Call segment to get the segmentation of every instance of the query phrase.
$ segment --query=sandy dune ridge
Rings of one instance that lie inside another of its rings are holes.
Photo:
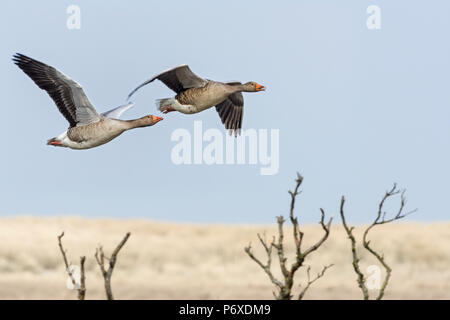
[[[101,275],[94,259],[95,247],[101,243],[108,255],[128,230],[133,234],[119,256],[112,283],[116,299],[272,299],[273,287],[262,270],[245,254],[244,247],[252,242],[255,254],[260,257],[264,257],[255,234],[265,232],[268,237],[276,234],[276,224],[266,225],[204,225],[165,223],[146,220],[106,219],[91,219],[72,217],[19,217],[15,218],[0,218],[0,299],[76,299],[76,292],[65,287],[67,278],[57,244],[57,235],[64,230],[66,234],[63,241],[71,261],[78,264],[80,255],[87,255],[87,299],[104,299]],[[432,223],[403,222],[380,226],[374,230],[371,236],[373,246],[382,250],[393,269],[392,279],[386,293],[385,299],[450,299],[450,223]],[[335,223],[328,241],[307,262],[315,274],[326,264],[334,264],[324,277],[316,282],[306,294],[305,299],[360,299],[362,295],[357,286],[351,263],[350,245],[339,223]],[[320,238],[322,231],[318,225],[303,226],[306,246]],[[359,246],[363,262],[362,271],[376,262]],[[299,291],[298,285],[305,282],[306,268],[302,268],[297,274],[294,293]],[[286,243],[291,258],[293,246],[290,229],[286,229]],[[362,227],[357,227],[356,236],[360,239]],[[273,269],[278,271],[277,260],[274,256]]]

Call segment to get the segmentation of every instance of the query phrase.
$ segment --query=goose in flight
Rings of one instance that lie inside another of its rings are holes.
[[[56,69],[43,63],[18,53],[13,58],[14,63],[32,79],[36,83],[38,87],[46,91],[57,106],[59,110],[69,123],[69,128],[59,136],[49,139],[47,143],[49,145],[74,149],[87,149],[99,146],[112,140],[126,131],[135,128],[151,126],[162,120],[162,118],[152,115],[148,115],[138,119],[130,120],[120,120],[120,115],[134,105],[130,103],[113,109],[99,115],[85,94],[81,85]]]
[[[201,78],[192,72],[188,65],[181,65],[157,75],[141,84],[129,94],[128,99],[139,89],[157,79],[161,81],[176,93],[176,97],[157,100],[157,107],[164,113],[175,111],[187,114],[191,114],[200,112],[214,106],[220,117],[222,122],[231,134],[234,130],[235,135],[239,134],[242,127],[243,110],[244,102],[242,92],[253,92],[264,91],[265,87],[255,82],[248,82],[244,84],[240,82],[218,82]]]

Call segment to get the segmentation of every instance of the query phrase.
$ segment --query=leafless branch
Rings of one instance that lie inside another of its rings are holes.
[[[325,242],[329,235],[332,219],[325,223],[325,212],[321,208],[321,219],[319,223],[324,231],[324,235],[313,245],[302,253],[302,242],[304,234],[299,227],[298,218],[294,216],[295,202],[297,195],[300,194],[299,188],[303,180],[302,176],[297,173],[296,185],[294,191],[289,191],[291,198],[289,218],[293,226],[293,235],[295,246],[295,260],[289,268],[286,264],[287,260],[285,255],[283,226],[285,221],[282,215],[277,217],[278,231],[278,237],[276,241],[274,236],[272,243],[268,244],[266,240],[261,238],[258,233],[258,237],[265,251],[268,258],[265,265],[253,255],[250,244],[244,251],[264,270],[269,277],[271,281],[278,288],[278,295],[274,294],[275,298],[281,300],[287,300],[292,299],[292,289],[294,281],[294,276],[296,272],[303,264],[307,256],[319,248]],[[272,251],[272,247],[276,249],[281,272],[283,277],[283,281],[276,279],[273,275],[271,271]],[[304,293],[299,296],[299,298],[303,297]],[[309,287],[315,280],[308,285]]]
[[[321,226],[324,232],[324,234],[321,239],[317,240],[319,241],[313,245],[302,254],[304,258],[305,257],[311,253],[316,250],[325,242],[329,235],[331,226],[332,218],[330,218],[326,225],[324,221],[325,217],[325,213],[323,209],[322,208],[320,209],[321,213],[321,219],[319,223]]]
[[[77,283],[77,282],[70,267],[66,254],[67,252],[64,248],[62,244],[62,239],[64,235],[64,231],[57,237],[58,239],[58,243],[63,259],[66,269],[66,271],[75,289],[76,288],[78,292],[78,299],[80,300],[84,300],[85,298],[86,291],[85,282],[85,266],[84,268],[85,260],[85,256],[80,257],[80,283]]]
[[[362,242],[363,247],[373,255],[383,267],[385,269],[386,273],[383,283],[376,298],[378,300],[382,299],[385,293],[386,288],[390,279],[392,270],[385,260],[383,255],[378,252],[370,246],[370,240],[367,240],[368,234],[371,229],[376,226],[392,222],[403,218],[417,210],[414,210],[409,212],[403,213],[406,202],[405,194],[406,190],[399,190],[395,183],[390,190],[386,192],[379,204],[377,214],[375,220],[364,230]],[[345,200],[342,196],[340,213],[344,228],[346,231],[351,243],[353,262],[354,269],[358,277],[357,282],[363,293],[364,300],[369,300],[369,294],[367,286],[365,284],[365,278],[359,267],[359,259],[356,250],[356,241],[352,233],[354,227],[348,227],[345,220],[343,207]],[[386,220],[386,212],[383,210],[386,200],[400,193],[400,205],[397,213],[390,218]]]
[[[87,257],[83,256],[81,257],[80,258],[80,288],[78,291],[78,299],[80,300],[84,300],[85,298],[86,291],[85,280],[85,262],[86,258]]]
[[[363,293],[364,300],[369,300],[369,293],[367,288],[365,284],[365,280],[364,275],[361,271],[359,267],[359,262],[360,260],[357,253],[356,248],[356,240],[353,234],[354,227],[348,227],[345,218],[344,211],[344,207],[345,199],[342,195],[340,209],[340,214],[344,228],[351,243],[352,261],[352,265],[357,276],[357,282]]]
[[[128,232],[114,250],[110,257],[108,259],[105,255],[102,246],[99,246],[96,250],[95,257],[98,264],[100,268],[104,281],[106,295],[108,300],[114,300],[112,291],[111,286],[111,279],[114,268],[117,260],[117,256],[119,252],[125,244],[130,236],[131,232]],[[108,269],[106,269],[105,264],[105,258],[109,261]]]
[[[251,244],[250,244],[245,248],[245,252],[248,254],[250,258],[256,262],[266,273],[273,284],[275,285],[281,290],[283,284],[278,280],[274,277],[271,271],[272,254],[272,250],[273,246],[272,243],[268,244],[266,240],[261,237],[259,233],[257,235],[265,251],[268,258],[266,264],[263,264],[259,259],[255,257],[252,251]]]
[[[387,191],[381,201],[379,205],[377,216],[371,225],[364,231],[363,238],[363,244],[364,248],[370,252],[382,265],[386,271],[385,278],[381,287],[378,295],[376,299],[379,300],[383,298],[384,294],[390,278],[392,270],[385,260],[384,255],[379,253],[373,249],[370,245],[370,240],[367,240],[367,237],[370,230],[377,225],[388,223],[401,219],[412,213],[416,211],[416,210],[411,211],[406,213],[403,213],[406,202],[405,194],[406,190],[398,190],[396,184],[394,184],[391,190]],[[398,210],[396,214],[391,218],[386,220],[386,212],[383,211],[383,207],[387,199],[398,194],[400,193],[400,205]]]
[[[323,277],[327,269],[331,268],[333,265],[334,264],[329,264],[331,265],[324,266],[321,272],[318,273],[315,278],[311,279],[310,272],[311,267],[309,266],[308,265],[307,272],[307,283],[303,290],[301,291],[299,295],[298,300],[302,300],[306,292],[312,284],[320,278]]]

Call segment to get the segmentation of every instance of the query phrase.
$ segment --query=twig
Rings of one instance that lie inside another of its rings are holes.
[[[313,245],[302,254],[303,258],[304,258],[311,253],[316,250],[325,242],[329,235],[332,221],[332,218],[330,218],[326,225],[324,221],[325,217],[325,213],[323,209],[322,208],[320,209],[321,213],[321,219],[319,222],[324,232],[324,234],[320,240],[315,244]]]
[[[333,265],[334,264],[329,264],[331,265],[324,266],[321,272],[318,273],[315,278],[311,280],[310,273],[311,266],[308,266],[307,271],[307,283],[305,287],[301,292],[299,295],[298,300],[302,300],[306,292],[312,284],[320,278],[323,277],[327,269],[331,268]]]
[[[301,254],[301,244],[303,237],[304,233],[299,230],[298,222],[298,218],[294,217],[294,213],[296,196],[301,193],[298,190],[303,180],[303,177],[297,173],[296,188],[295,186],[294,192],[290,191],[287,192],[291,195],[291,201],[290,210],[289,214],[290,220],[293,226],[293,234],[296,247],[296,252],[298,256]]]
[[[101,270],[102,275],[104,279],[105,290],[106,294],[108,300],[114,300],[112,291],[111,286],[111,281],[112,273],[114,269],[118,254],[121,249],[125,244],[130,236],[131,232],[128,232],[122,240],[117,246],[112,253],[110,258],[105,257],[105,255],[102,246],[99,246],[96,250],[95,257],[98,264]],[[105,259],[109,260],[109,265],[108,269],[105,268]]]
[[[263,240],[259,233],[257,235],[262,245],[266,252],[268,259],[266,264],[263,264],[259,259],[254,256],[252,251],[251,244],[251,243],[245,248],[245,252],[249,255],[249,257],[253,260],[265,271],[272,283],[278,287],[281,291],[282,286],[283,286],[281,282],[274,277],[271,271],[272,251],[272,243],[268,244],[265,238]]]
[[[86,291],[85,282],[85,270],[84,266],[85,262],[85,256],[80,257],[80,284],[78,284],[73,274],[67,259],[66,253],[67,253],[62,244],[62,237],[64,236],[64,232],[62,232],[58,237],[57,235],[58,240],[58,244],[61,252],[66,269],[66,271],[75,289],[76,288],[78,292],[78,299],[80,300],[84,300],[85,298]]]

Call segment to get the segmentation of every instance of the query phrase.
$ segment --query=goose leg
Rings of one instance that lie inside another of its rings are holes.
[[[57,140],[51,140],[47,142],[47,145],[60,146],[62,146],[62,142]]]

